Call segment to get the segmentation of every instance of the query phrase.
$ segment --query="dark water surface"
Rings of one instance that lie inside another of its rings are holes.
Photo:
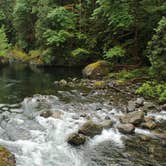
[[[55,80],[59,80],[64,79],[71,77],[72,78],[77,77],[81,77],[81,70],[77,68],[59,68],[55,67],[49,68],[31,68],[25,65],[21,65],[17,64],[16,65],[8,66],[4,68],[0,69],[0,103],[16,103],[22,101],[25,97],[34,95],[35,94],[41,94],[45,95],[54,94],[56,93],[56,89],[55,89],[53,84]]]

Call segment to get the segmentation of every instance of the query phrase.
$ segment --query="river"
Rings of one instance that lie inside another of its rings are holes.
[[[85,145],[78,147],[74,147],[68,144],[66,140],[70,134],[76,131],[87,121],[87,117],[81,116],[83,114],[87,114],[95,123],[103,121],[108,115],[114,123],[119,123],[117,115],[121,115],[124,113],[119,109],[115,108],[109,103],[108,99],[104,99],[97,95],[88,95],[89,91],[82,89],[58,87],[54,85],[54,81],[70,78],[81,78],[79,69],[56,68],[42,69],[30,68],[24,65],[16,65],[1,69],[0,74],[0,105],[1,109],[0,118],[0,144],[6,146],[16,157],[16,162],[17,166],[162,166],[166,165],[164,154],[165,154],[165,148],[160,144],[160,140],[156,139],[141,142],[140,136],[148,136],[153,137],[150,131],[137,128],[136,130],[136,134],[130,136],[121,134],[115,127],[103,130],[101,134],[87,140]],[[61,112],[62,114],[61,118],[44,118],[40,116],[40,113],[48,110],[54,112]],[[156,118],[163,120],[166,116],[165,112],[162,116],[156,115]]]

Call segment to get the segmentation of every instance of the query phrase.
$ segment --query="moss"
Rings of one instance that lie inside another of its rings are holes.
[[[106,87],[106,82],[104,81],[95,81],[94,84],[95,88],[101,88],[101,89]]]
[[[122,70],[119,72],[114,73],[110,73],[109,76],[110,78],[114,78],[120,80],[126,80],[133,79],[139,77],[146,77],[144,76],[148,77],[147,76],[149,77],[149,68],[145,67],[142,67],[142,68],[131,70]]]
[[[14,156],[5,148],[1,146],[0,147],[0,166],[14,166],[15,164]]]
[[[25,62],[29,61],[29,55],[23,51],[19,49],[15,48],[11,51],[9,58],[9,59],[13,59],[13,60]]]

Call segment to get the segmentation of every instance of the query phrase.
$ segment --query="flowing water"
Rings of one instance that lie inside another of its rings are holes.
[[[53,81],[71,77],[80,77],[78,69],[69,71],[68,69],[51,69],[47,70],[31,69],[28,67],[19,65],[5,68],[0,71],[0,123],[0,144],[5,146],[11,150],[16,156],[17,166],[162,166],[166,165],[164,154],[165,148],[160,145],[160,140],[154,138],[152,141],[140,143],[139,135],[147,135],[153,138],[153,135],[150,131],[137,128],[135,135],[129,136],[124,135],[118,132],[115,125],[119,123],[117,116],[124,113],[120,110],[115,108],[110,105],[108,100],[101,99],[99,95],[94,96],[86,95],[83,89],[58,88],[53,85]],[[114,123],[114,127],[109,129],[104,129],[101,134],[87,140],[85,145],[78,147],[73,147],[67,143],[67,137],[72,133],[77,131],[80,126],[86,122],[89,116],[94,122],[103,122],[105,118],[109,116]],[[44,118],[40,116],[40,113],[48,110],[54,112],[61,112],[62,114],[61,118],[57,119],[53,118]],[[165,120],[166,115],[163,111],[162,114],[153,115],[158,120]],[[156,153],[151,154],[151,148],[154,148]],[[88,116],[80,116],[85,114]]]

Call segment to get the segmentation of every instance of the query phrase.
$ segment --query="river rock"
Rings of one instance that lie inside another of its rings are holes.
[[[135,111],[136,106],[136,102],[131,100],[131,101],[128,102],[128,108],[127,106],[128,112],[132,112]]]
[[[134,125],[139,125],[144,119],[144,112],[142,111],[134,111],[136,112],[132,112],[120,117],[120,121],[123,123],[130,123]]]
[[[105,120],[105,121],[101,123],[101,126],[106,129],[108,129],[112,127],[113,126],[113,122],[110,120]]]
[[[63,114],[62,112],[56,111],[58,112],[53,112],[51,117],[55,118],[56,119],[60,119]]]
[[[94,83],[94,87],[97,89],[102,89],[106,88],[107,84],[105,81],[95,81]]]
[[[157,110],[157,106],[152,102],[144,102],[144,104],[143,108],[144,112],[149,112],[150,111]]]
[[[45,111],[40,114],[40,116],[45,117],[43,118],[47,118],[51,117],[56,119],[60,119],[63,114],[63,113],[58,111],[54,112],[52,112],[48,110],[49,111]]]
[[[0,147],[0,166],[16,166],[16,162],[15,157],[10,151],[5,148],[1,146]]]
[[[80,133],[87,136],[92,137],[94,137],[96,135],[102,134],[101,133],[103,129],[103,126],[101,124],[97,124],[91,121],[89,121],[87,122],[79,129],[79,133]]]
[[[139,107],[144,105],[144,98],[140,97],[141,98],[137,98],[135,104],[136,102],[136,106]]]
[[[86,136],[85,136],[82,134],[76,133],[74,133],[70,135],[67,140],[68,143],[74,146],[78,146],[83,145],[86,141]]]
[[[144,121],[141,125],[142,128],[144,128],[152,130],[152,129],[156,128],[157,125],[153,117],[146,117],[145,116]]]
[[[99,61],[98,61],[94,63],[90,64],[84,68],[82,72],[84,77],[92,79],[96,79],[101,78],[104,76],[107,76],[109,74],[110,66],[109,68],[109,63],[106,61],[101,60]]]
[[[130,134],[134,133],[135,128],[133,124],[119,124],[117,127],[120,132],[124,134]]]
[[[62,86],[66,86],[68,84],[66,80],[63,79],[59,81],[59,85]]]
[[[53,113],[50,111],[45,111],[41,113],[40,116],[45,117],[43,118],[48,118],[52,116]]]

